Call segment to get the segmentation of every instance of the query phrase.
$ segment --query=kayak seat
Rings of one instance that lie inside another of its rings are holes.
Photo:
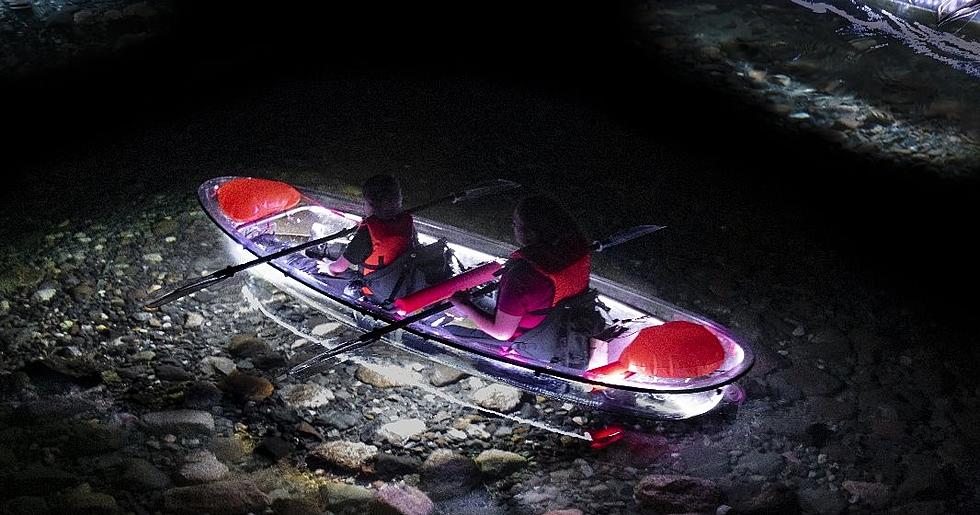
[[[452,253],[444,239],[427,245],[416,245],[412,250],[401,255],[391,263],[353,281],[352,286],[359,287],[367,299],[376,304],[390,310],[394,307],[394,300],[445,280],[452,276],[453,272],[450,265]]]

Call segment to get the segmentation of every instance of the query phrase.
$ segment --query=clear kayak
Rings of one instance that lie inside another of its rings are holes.
[[[516,387],[525,391],[605,411],[658,419],[683,419],[709,412],[727,398],[737,398],[741,393],[734,383],[748,372],[754,361],[751,349],[719,324],[636,290],[593,274],[590,283],[607,309],[602,311],[608,330],[600,353],[585,371],[531,359],[492,339],[460,336],[452,327],[460,322],[445,312],[417,321],[385,338],[385,343],[431,361],[462,370],[469,374]],[[270,254],[357,225],[361,220],[361,205],[335,195],[281,184],[285,189],[256,201],[236,188],[249,178],[221,177],[206,181],[199,189],[199,200],[205,212],[230,239],[233,253],[242,261]],[[328,277],[317,272],[316,259],[298,251],[249,270],[274,287],[349,326],[367,331],[405,318],[396,311],[384,309],[364,298],[358,289],[349,287],[350,279]],[[670,322],[696,323],[716,337],[723,354],[711,371],[694,377],[662,376],[618,371],[603,373],[606,364],[617,359],[643,331]],[[462,270],[497,260],[502,262],[516,247],[436,221],[415,217],[420,245],[445,240]]]

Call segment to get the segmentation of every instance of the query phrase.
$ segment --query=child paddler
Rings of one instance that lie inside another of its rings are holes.
[[[413,219],[410,214],[402,212],[402,193],[399,181],[394,176],[381,174],[370,177],[361,185],[365,211],[365,217],[341,256],[335,260],[323,259],[317,263],[318,272],[336,277],[355,266],[364,277],[393,262],[401,255],[413,248],[416,238]]]

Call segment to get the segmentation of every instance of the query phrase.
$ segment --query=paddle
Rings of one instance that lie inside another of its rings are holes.
[[[191,280],[173,290],[146,303],[143,308],[151,310],[230,278],[239,272],[274,260],[327,242],[345,237],[355,232],[359,226],[355,226],[340,231],[239,264],[229,266],[208,275]],[[449,202],[453,204],[517,189],[520,185],[512,181],[497,179],[475,185],[468,189],[449,194],[403,211],[404,213],[413,214],[442,203]]]
[[[419,321],[449,309],[454,305],[447,301],[428,306],[415,314],[404,318],[386,326],[378,328],[363,334],[356,338],[339,344],[331,348],[327,349],[290,369],[289,374],[294,375],[304,372],[321,365],[334,356],[368,346],[380,340],[386,335]],[[643,225],[629,228],[618,232],[604,239],[593,242],[590,247],[594,252],[600,252],[606,249],[655,232],[666,227],[655,225]],[[497,283],[489,283],[474,291],[473,297],[479,297],[492,291],[497,287]]]

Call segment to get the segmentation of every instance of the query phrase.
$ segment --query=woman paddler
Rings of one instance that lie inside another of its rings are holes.
[[[352,267],[357,267],[365,276],[386,266],[411,249],[415,243],[416,235],[412,215],[402,211],[402,193],[399,181],[391,175],[375,175],[366,180],[362,186],[362,193],[366,214],[358,229],[340,257],[335,260],[323,259],[317,263],[317,271],[335,277],[345,272]]]
[[[513,216],[514,237],[522,248],[512,254],[501,275],[495,306],[489,313],[479,308],[463,293],[458,293],[450,299],[457,314],[464,316],[473,322],[479,330],[497,340],[513,342],[511,347],[522,355],[546,362],[584,368],[588,358],[588,338],[584,348],[568,349],[558,335],[559,317],[551,316],[556,306],[586,292],[589,286],[591,255],[589,245],[572,216],[553,200],[543,195],[536,195],[522,200],[515,209]]]

